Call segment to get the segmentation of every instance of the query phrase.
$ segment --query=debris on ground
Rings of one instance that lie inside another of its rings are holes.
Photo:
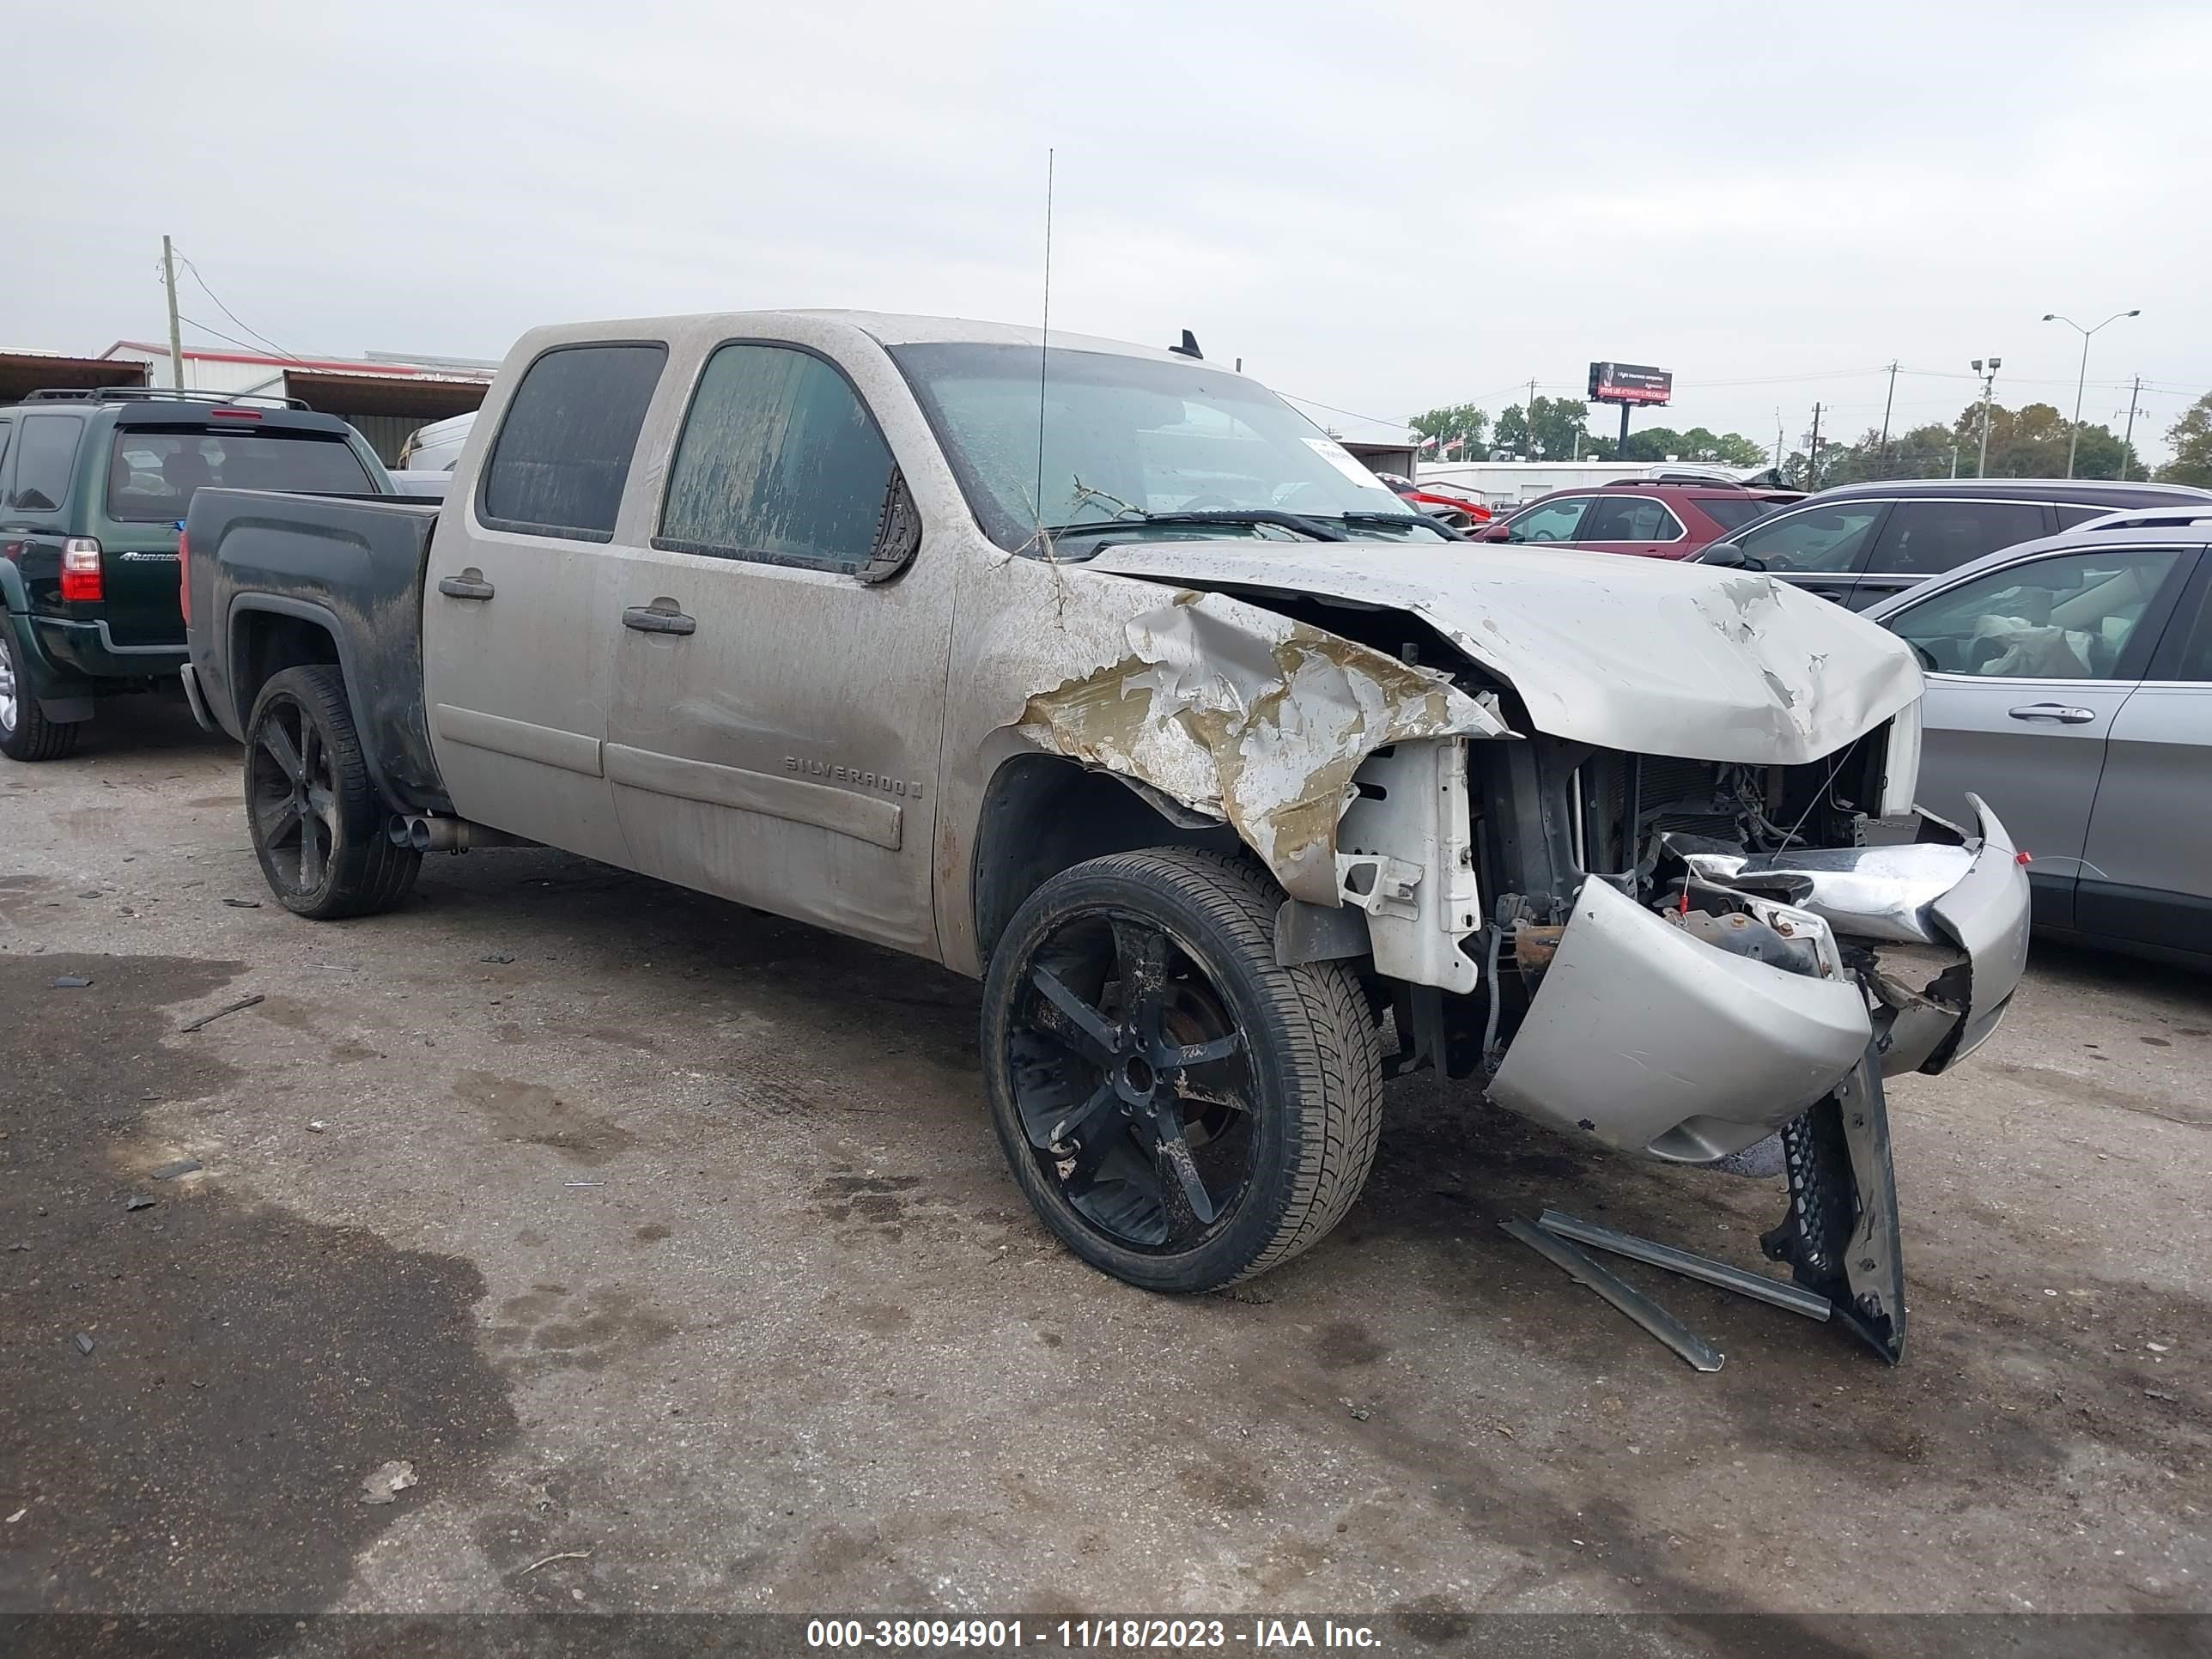
[[[479,957],[479,962],[494,964],[512,964],[516,959],[512,954],[489,953]]]
[[[185,1157],[164,1164],[149,1172],[152,1178],[159,1180],[172,1180],[186,1174],[199,1170],[204,1167],[201,1161]]]
[[[59,975],[50,981],[50,988],[59,989],[88,988],[94,982],[90,978],[74,975]]]
[[[309,1133],[321,1133],[326,1132],[327,1125],[323,1120],[310,1120],[305,1127]]]
[[[1346,1396],[1340,1401],[1354,1420],[1367,1421],[1372,1415],[1372,1407],[1355,1401]]]
[[[560,1561],[574,1559],[579,1560],[590,1559],[592,1552],[588,1550],[557,1553],[541,1559],[521,1569],[517,1577],[526,1576],[546,1565]]]
[[[265,999],[262,994],[256,994],[237,1000],[179,1027],[180,1033],[193,1033],[202,1030],[216,1020],[261,1004]]]
[[[398,1492],[418,1484],[412,1462],[396,1459],[380,1467],[363,1480],[362,1502],[367,1504],[386,1504],[394,1502]]]
[[[1504,1231],[1542,1255],[1647,1331],[1698,1371],[1710,1372],[1720,1370],[1725,1357],[1702,1337],[1689,1330],[1662,1306],[1589,1256],[1573,1242],[1521,1220],[1510,1219],[1498,1224]]]
[[[124,1206],[127,1212],[135,1212],[155,1206],[158,1200],[153,1197],[143,1194],[133,1194],[126,1201]]]
[[[95,1346],[94,1340],[90,1334],[80,1332],[75,1334],[74,1340],[81,1353],[88,1356],[93,1352]]]
[[[226,907],[240,908],[258,908],[263,907],[259,901],[228,897],[222,899],[222,903]]]
[[[6,1524],[13,1525],[22,1520],[28,1512],[27,1506],[19,1509],[12,1514],[6,1517]]]

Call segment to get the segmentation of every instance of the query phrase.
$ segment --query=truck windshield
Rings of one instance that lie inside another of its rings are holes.
[[[358,457],[342,438],[330,434],[271,430],[250,433],[187,428],[122,428],[114,434],[108,481],[107,508],[110,518],[121,522],[174,521],[184,518],[193,490],[203,486],[325,493],[373,493],[376,489]]]
[[[1044,531],[1144,533],[1146,514],[1214,534],[1297,536],[1280,521],[1292,517],[1386,536],[1426,523],[1342,446],[1262,386],[1240,375],[1204,367],[1109,353],[1053,349],[1040,370],[1040,351],[1027,345],[960,343],[899,345],[890,349],[916,394],[986,534],[1010,551],[1033,548]],[[1038,503],[1040,404],[1042,407],[1042,501]]]

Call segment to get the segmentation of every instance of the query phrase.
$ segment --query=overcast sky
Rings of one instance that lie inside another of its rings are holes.
[[[1639,419],[1775,437],[1777,410],[1794,447],[1818,398],[1846,436],[1881,421],[1887,362],[1899,361],[1897,424],[1950,419],[1974,393],[1968,359],[2001,356],[1998,400],[2071,402],[2081,341],[2042,313],[2090,322],[2139,306],[2094,340],[2085,417],[2118,426],[2135,373],[2153,441],[2212,380],[2203,124],[2212,8],[2197,4],[1611,5],[1083,4],[600,0],[590,4],[13,2],[7,9],[13,148],[9,275],[0,288],[0,343],[91,351],[165,329],[155,267],[167,231],[236,319],[299,355],[370,349],[497,357],[527,325],[592,317],[781,306],[846,306],[1030,321],[1039,313],[1047,147],[1056,153],[1054,326],[1166,344],[1182,327],[1286,394],[1385,418],[1464,399],[1492,410],[1539,389],[1578,393],[1593,358],[1672,368],[1676,405]],[[212,331],[242,331],[188,276],[181,309]]]

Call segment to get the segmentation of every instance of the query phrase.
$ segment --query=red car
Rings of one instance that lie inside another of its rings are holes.
[[[1416,509],[1462,532],[1475,531],[1489,524],[1493,516],[1492,509],[1480,501],[1443,488],[1421,486],[1401,475],[1388,472],[1376,475],[1398,495]]]
[[[1803,499],[1803,491],[1718,482],[1632,479],[1596,486],[1557,491],[1535,499],[1503,521],[1475,532],[1479,541],[1555,544],[1577,548],[1682,561],[1778,507]]]

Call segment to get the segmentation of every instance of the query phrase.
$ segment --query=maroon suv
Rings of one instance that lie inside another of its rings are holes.
[[[1577,548],[1681,561],[1778,507],[1803,499],[1803,492],[1720,482],[1633,479],[1559,491],[1537,498],[1504,520],[1476,533],[1477,540],[1521,543],[1555,543]]]

